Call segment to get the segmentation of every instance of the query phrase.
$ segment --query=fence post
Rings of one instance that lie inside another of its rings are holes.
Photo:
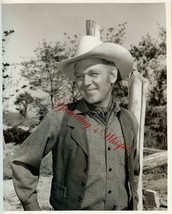
[[[129,102],[128,109],[132,112],[133,112],[136,117],[138,124],[139,130],[138,128],[137,142],[137,146],[138,150],[137,155],[140,156],[140,172],[138,186],[137,192],[139,197],[138,210],[142,210],[143,208],[142,186],[143,164],[143,156],[144,136],[144,128],[145,120],[146,102],[146,98],[148,86],[148,82],[139,72],[135,71],[134,71],[132,75],[130,76],[129,81]]]
[[[130,111],[133,112],[137,119],[139,127],[138,133],[137,140],[138,155],[140,156],[140,172],[138,188],[139,202],[138,206],[138,210],[142,210],[143,205],[142,202],[142,184],[143,164],[143,152],[144,132],[145,115],[146,103],[146,97],[148,85],[148,81],[138,72],[135,71],[130,77],[129,82],[129,106],[128,106]],[[91,20],[87,20],[86,23],[86,35],[90,35],[94,36],[99,39],[100,39],[100,27],[95,21]]]
[[[99,39],[100,39],[100,27],[96,22],[96,21],[91,20],[87,20],[86,23],[86,35],[90,35],[95,37]]]

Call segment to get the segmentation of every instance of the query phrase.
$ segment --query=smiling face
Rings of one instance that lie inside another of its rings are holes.
[[[112,83],[116,83],[115,82],[117,78],[117,70],[116,68],[106,64],[104,60],[100,59],[84,59],[86,60],[79,61],[75,66],[75,72],[76,84],[79,91],[85,100],[89,103],[99,107],[107,107],[111,98],[112,87]]]

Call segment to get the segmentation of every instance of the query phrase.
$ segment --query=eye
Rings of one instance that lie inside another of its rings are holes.
[[[82,79],[84,77],[81,75],[76,75],[76,79],[79,80],[77,79]]]
[[[90,76],[95,77],[99,75],[99,73],[94,71],[90,73]]]

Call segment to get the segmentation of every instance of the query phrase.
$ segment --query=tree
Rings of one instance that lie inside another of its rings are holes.
[[[2,54],[3,56],[5,52],[5,48],[12,33],[14,33],[14,30],[8,30],[10,31],[5,31],[3,32],[2,45]],[[6,73],[7,69],[10,65],[9,63],[5,62],[3,62],[2,65],[2,70],[3,80],[7,79],[8,77],[9,79],[9,75],[7,74]],[[5,90],[5,88],[6,84],[3,82],[3,90]]]
[[[3,80],[2,87],[3,92],[7,87],[9,85],[9,81],[11,77],[10,76],[7,71],[9,66],[11,65],[7,62],[4,62],[4,58],[3,60],[2,65],[2,76]],[[6,50],[5,49],[10,37],[14,32],[14,30],[8,30],[10,31],[5,31],[3,32],[2,45],[2,56],[4,56]],[[5,106],[5,101],[9,100],[9,97],[4,96],[4,92],[2,97],[3,105],[3,109]]]
[[[34,99],[33,106],[37,111],[37,114],[39,118],[39,121],[41,121],[45,116],[48,112],[48,105],[45,101],[44,103],[45,100],[41,98],[37,97]]]
[[[114,28],[112,27],[108,28],[106,32],[102,29],[101,32],[101,40],[105,42],[110,42],[115,43],[121,45],[124,43],[125,39],[126,32],[126,28],[127,22],[125,22],[123,23],[118,25],[118,28]]]
[[[20,107],[16,108],[16,110],[18,110],[21,115],[26,119],[29,105],[33,103],[34,100],[30,93],[26,92],[24,93],[18,95],[20,96],[17,96],[16,101],[15,100],[14,104]]]
[[[127,81],[121,81],[116,83],[115,83],[113,87],[112,94],[118,104],[122,107],[123,107],[127,108],[128,106],[128,85]]]
[[[26,77],[29,81],[30,89],[34,90],[38,90],[39,89],[48,95],[50,99],[51,107],[53,107],[53,100],[55,95],[63,92],[63,89],[68,88],[68,83],[66,79],[63,74],[59,71],[57,64],[58,61],[66,58],[66,51],[63,45],[58,42],[57,42],[53,47],[51,43],[47,43],[46,41],[42,41],[44,42],[34,51],[36,55],[35,58],[28,61],[22,62],[22,64],[23,68],[21,69],[22,75],[22,76]],[[60,95],[63,96],[63,94]]]
[[[144,77],[148,79],[149,83],[149,89],[147,102],[145,124],[145,138],[146,146],[155,147],[162,149],[166,149],[167,147],[167,95],[166,97],[167,91],[167,82],[166,59],[166,29],[158,25],[158,34],[157,38],[152,38],[149,34],[142,38],[142,39],[137,46],[131,46],[131,52],[135,60],[136,64],[136,68]]]
[[[64,33],[65,38],[66,38],[64,43],[63,44],[63,45],[65,49],[65,53],[67,58],[73,57],[75,54],[77,47],[78,41],[80,36],[75,34],[73,36],[69,36],[67,33]]]
[[[12,33],[14,33],[14,30],[8,30],[10,31],[5,31],[3,32],[2,45],[2,54],[6,53],[5,52],[5,47]]]

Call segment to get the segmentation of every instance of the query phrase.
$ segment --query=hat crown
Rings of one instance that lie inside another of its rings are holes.
[[[100,40],[93,36],[87,36],[89,35],[81,37],[78,43],[77,51],[76,52],[76,56],[82,55],[83,54],[91,50],[102,43]]]

